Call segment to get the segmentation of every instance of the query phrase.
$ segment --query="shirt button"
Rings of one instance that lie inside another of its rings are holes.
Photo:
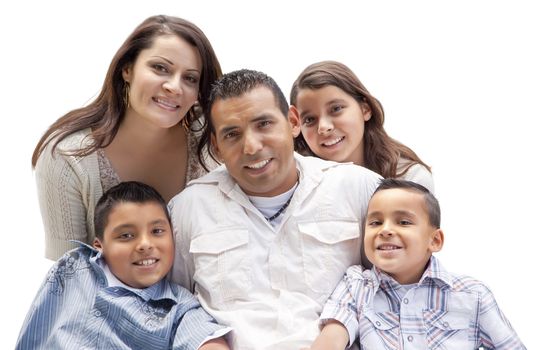
[[[449,327],[449,323],[447,322],[443,322],[443,324],[442,324],[444,328],[448,328]]]
[[[408,304],[409,300],[406,298],[404,298],[403,301],[404,304]]]
[[[381,323],[378,321],[375,322],[375,323],[378,327],[381,326]]]
[[[410,342],[412,342],[414,338],[413,339],[413,335],[412,337],[411,335],[407,337],[407,340]]]
[[[94,312],[94,316],[99,317],[101,316],[101,312],[99,310],[95,310]]]

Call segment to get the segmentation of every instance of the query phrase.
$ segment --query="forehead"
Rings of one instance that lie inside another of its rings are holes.
[[[214,127],[216,131],[223,127],[242,124],[263,115],[287,118],[282,114],[272,90],[264,86],[259,86],[239,96],[223,99],[217,99],[214,103],[211,109],[211,116]]]
[[[202,62],[201,57],[197,48],[186,41],[186,40],[179,36],[174,34],[163,34],[155,37],[152,42],[151,46],[141,51],[137,60],[141,58],[144,59],[148,59],[160,57],[165,59],[175,64],[181,64],[193,69],[201,70]]]
[[[107,224],[104,230],[112,229],[117,226],[129,224],[130,225],[145,225],[156,220],[160,220],[163,219],[167,221],[167,217],[163,207],[158,202],[149,202],[138,203],[132,202],[119,202],[113,207],[108,216]]]
[[[392,189],[387,189],[378,191],[371,197],[368,208],[368,214],[373,212],[389,214],[389,213],[397,211],[411,211],[419,215],[427,215],[427,210],[424,195],[411,189],[394,188]]]
[[[327,100],[338,99],[353,99],[353,97],[340,88],[336,86],[332,85],[327,85],[320,88],[312,89],[308,88],[300,89],[297,95],[297,100],[298,104],[305,103],[323,103]]]

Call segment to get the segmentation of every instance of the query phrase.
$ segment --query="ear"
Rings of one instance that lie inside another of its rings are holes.
[[[291,105],[288,112],[288,120],[291,126],[293,137],[296,138],[300,133],[301,132],[300,127],[300,120],[299,113],[297,109],[294,105]]]
[[[432,253],[434,252],[438,252],[442,249],[444,242],[444,234],[442,230],[440,229],[436,229],[432,234],[432,235],[430,243],[430,249]]]
[[[215,154],[219,160],[219,161],[222,159],[219,148],[217,143],[216,136],[213,132],[211,132],[210,139],[211,146]]]
[[[359,103],[363,116],[365,122],[369,120],[370,120],[372,113],[370,105],[368,103],[362,102],[364,103]]]
[[[126,65],[122,70],[122,76],[125,82],[129,83],[131,81],[132,77],[132,65]]]
[[[93,247],[99,251],[102,252],[103,249],[101,241],[97,238],[95,238],[93,243]]]

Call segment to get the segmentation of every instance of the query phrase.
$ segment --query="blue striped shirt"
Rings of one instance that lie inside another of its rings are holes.
[[[442,267],[437,259],[432,256],[429,264],[420,281],[414,286],[402,286],[389,276],[378,269],[365,270],[360,266],[351,266],[327,302],[321,315],[321,323],[334,319],[346,326],[351,342],[358,340],[362,349],[477,349],[481,347],[485,349],[526,349],[499,308],[490,290],[481,282],[466,276],[458,276],[450,274]]]
[[[88,246],[84,245],[65,254],[50,270],[33,303],[22,327],[17,343],[16,349],[191,349],[197,349],[205,339],[224,327],[218,325],[211,316],[204,311],[194,296],[187,290],[164,279],[146,289],[135,289],[118,286],[109,286],[102,265],[100,253]]]

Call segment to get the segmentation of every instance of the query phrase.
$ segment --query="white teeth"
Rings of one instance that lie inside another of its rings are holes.
[[[156,261],[156,259],[146,259],[141,261],[140,261],[135,264],[140,265],[142,265],[147,266],[155,263]]]
[[[380,250],[395,250],[400,248],[398,246],[390,245],[384,245],[377,248]]]
[[[267,164],[268,164],[270,160],[268,159],[248,166],[246,167],[253,169],[259,169],[263,167]]]
[[[322,143],[323,146],[331,146],[338,143],[343,140],[343,137],[341,137],[334,139],[334,140]]]
[[[180,106],[165,100],[159,99],[161,98],[156,98],[155,101],[168,107],[174,108],[178,108]]]

